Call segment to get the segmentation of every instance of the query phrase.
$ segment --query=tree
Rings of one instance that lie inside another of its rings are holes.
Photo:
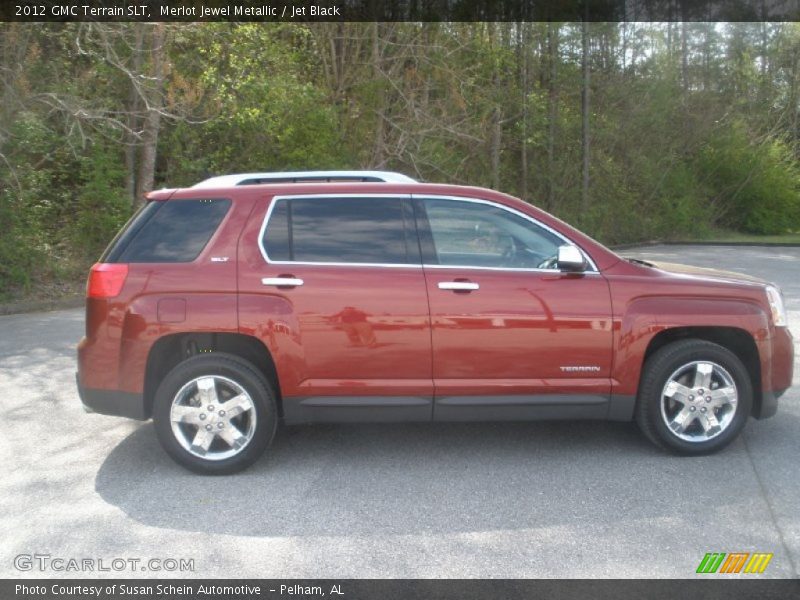
[[[166,45],[166,24],[158,21],[151,29],[149,37],[150,73],[148,84],[142,87],[142,94],[145,106],[145,115],[142,134],[142,148],[136,192],[137,202],[141,203],[144,199],[144,194],[152,190],[154,185],[157,148],[161,123],[161,119],[164,102],[163,97]]]
[[[581,129],[582,151],[582,185],[581,190],[582,208],[585,212],[589,207],[590,183],[589,171],[590,163],[590,77],[589,48],[589,24],[585,19],[582,24],[581,46],[582,50],[581,67],[582,71],[581,94]]]

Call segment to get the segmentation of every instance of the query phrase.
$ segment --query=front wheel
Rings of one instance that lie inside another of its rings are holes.
[[[658,350],[646,362],[637,399],[636,420],[645,435],[654,443],[680,454],[691,455],[708,454],[719,450],[731,443],[741,432],[751,412],[753,392],[749,373],[739,358],[726,348],[704,340],[688,339],[672,343]]]
[[[230,474],[244,469],[256,461],[272,441],[277,425],[277,413],[274,395],[267,381],[252,364],[236,356],[222,353],[215,353],[194,357],[182,362],[167,374],[156,392],[153,414],[157,436],[163,448],[179,464],[199,474]]]

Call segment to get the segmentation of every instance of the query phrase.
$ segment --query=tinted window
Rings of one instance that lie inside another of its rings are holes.
[[[265,234],[264,247],[270,260],[290,260],[302,262],[315,262],[408,264],[414,261],[416,239],[407,240],[405,210],[402,200],[398,198],[298,198],[287,200],[278,200],[269,220]]]
[[[564,243],[559,237],[525,218],[501,208],[491,205],[453,200],[437,200],[429,199],[424,202],[438,263],[442,265],[512,268],[556,268],[555,261],[558,247]]]
[[[271,213],[264,239],[264,247],[267,254],[271,260],[287,261],[292,260],[288,216],[290,203],[287,201],[278,201]]]
[[[110,263],[117,262],[122,252],[141,229],[160,207],[162,203],[155,201],[150,201],[143,205],[135,212],[124,226],[119,231],[108,246],[99,260],[99,262]]]
[[[120,237],[116,245],[108,252],[109,262],[190,262],[198,256],[218,227],[230,207],[230,199],[199,199],[197,200],[173,200],[161,202],[151,202],[129,226],[129,230]]]

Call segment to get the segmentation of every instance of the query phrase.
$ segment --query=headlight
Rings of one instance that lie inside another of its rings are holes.
[[[774,325],[780,327],[787,327],[787,315],[781,291],[777,287],[769,285],[770,286],[766,286],[766,292],[767,298],[771,311]]]

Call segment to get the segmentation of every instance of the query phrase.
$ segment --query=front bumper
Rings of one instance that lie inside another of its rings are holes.
[[[88,412],[114,416],[120,416],[138,420],[147,420],[149,417],[146,410],[144,399],[142,394],[114,390],[86,388],[81,385],[79,377],[76,372],[76,382],[80,398],[85,410]]]
[[[762,366],[762,371],[765,375],[764,385],[762,386],[761,401],[755,405],[753,416],[758,419],[768,418],[776,414],[779,399],[791,386],[793,381],[794,359],[794,341],[789,328],[776,328],[775,333],[769,341],[769,361],[766,366]]]
[[[788,390],[786,389],[767,392],[762,392],[762,396],[760,406],[758,410],[754,412],[753,416],[758,419],[763,419],[771,417],[775,415],[777,411],[779,398]]]

